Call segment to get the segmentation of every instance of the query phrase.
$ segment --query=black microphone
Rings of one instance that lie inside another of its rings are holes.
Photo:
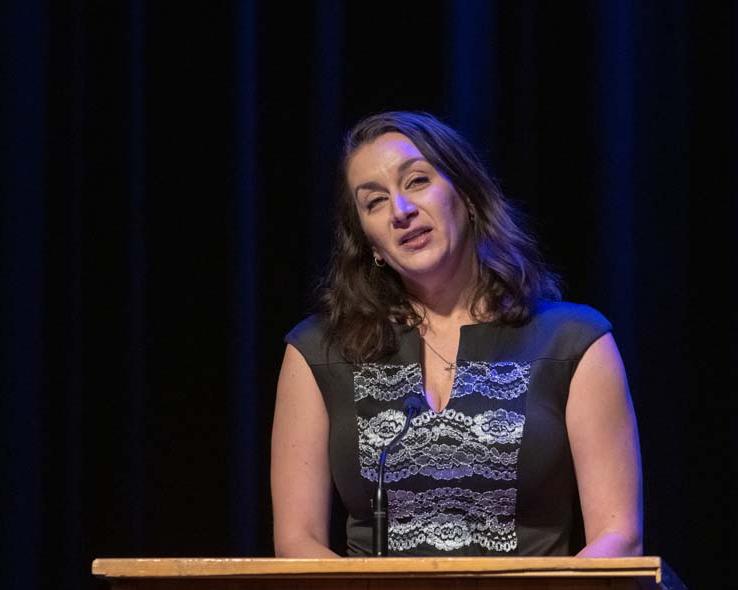
[[[397,445],[407,432],[413,418],[419,414],[425,405],[422,399],[416,396],[411,396],[404,401],[403,412],[406,418],[402,429],[384,448],[381,452],[379,460],[377,489],[372,503],[373,515],[373,556],[382,557],[388,555],[388,503],[384,488],[384,469],[388,453]]]

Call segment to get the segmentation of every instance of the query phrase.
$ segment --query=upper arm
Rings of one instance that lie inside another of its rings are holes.
[[[635,553],[640,552],[642,533],[642,491],[640,455],[636,421],[622,361],[613,337],[609,332],[593,343],[584,354],[572,378],[566,412],[566,420],[577,479],[587,542],[591,542],[600,535],[611,532],[621,533],[631,542]]]
[[[311,370],[304,358],[296,348],[288,344],[286,350],[278,382],[272,434],[271,480],[274,521],[275,547],[277,551],[291,542],[309,538],[327,546],[329,541],[331,482],[328,452],[328,439],[329,425],[327,411],[319,389]]]

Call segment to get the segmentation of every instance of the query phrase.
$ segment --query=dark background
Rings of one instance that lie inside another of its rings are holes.
[[[93,557],[271,555],[271,527],[268,476],[270,421],[285,332],[309,311],[310,293],[329,253],[334,172],[342,133],[361,116],[385,109],[428,109],[456,127],[477,146],[508,194],[530,214],[548,260],[566,277],[566,299],[592,304],[611,318],[627,366],[641,431],[645,484],[645,553],[664,556],[692,588],[729,587],[729,569],[736,556],[736,349],[735,274],[737,269],[736,74],[738,12],[734,3],[686,1],[496,2],[214,2],[10,0],[0,14],[2,108],[0,118],[2,397],[0,401],[2,588],[82,588],[94,586],[89,571]]]

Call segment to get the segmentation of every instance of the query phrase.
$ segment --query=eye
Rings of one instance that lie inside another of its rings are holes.
[[[367,199],[366,206],[368,210],[371,210],[385,199],[386,199],[386,197],[382,195],[376,195],[378,196],[371,197]]]
[[[420,175],[422,176],[416,176],[410,179],[407,184],[407,188],[410,188],[418,186],[423,185],[429,182],[429,178],[426,176]]]

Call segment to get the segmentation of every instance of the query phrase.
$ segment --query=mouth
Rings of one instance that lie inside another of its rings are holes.
[[[423,247],[428,242],[430,233],[433,228],[427,227],[419,227],[406,233],[400,238],[399,243],[400,246],[415,248]]]

